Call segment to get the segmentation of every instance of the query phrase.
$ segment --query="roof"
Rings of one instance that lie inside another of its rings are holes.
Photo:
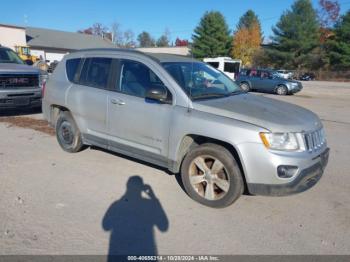
[[[189,56],[184,56],[171,54],[159,53],[147,53],[139,51],[134,49],[110,48],[95,48],[93,49],[83,49],[75,51],[77,52],[94,52],[99,51],[104,52],[108,51],[109,52],[125,52],[143,55],[151,58],[159,63],[174,62],[188,62],[199,61]]]
[[[4,24],[0,23],[0,27],[6,27],[20,29],[25,29],[25,27],[16,25]]]
[[[26,27],[26,32],[27,44],[31,47],[41,47],[70,50],[76,50],[86,48],[110,48],[115,47],[110,41],[97,36],[78,33],[47,29],[30,27]]]
[[[159,62],[161,63],[170,62],[193,62],[195,59],[191,57],[187,56],[176,55],[172,54],[156,53],[144,53],[147,55],[155,59]]]

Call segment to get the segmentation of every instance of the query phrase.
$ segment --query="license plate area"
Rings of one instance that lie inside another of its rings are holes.
[[[18,106],[24,106],[29,105],[30,101],[30,98],[18,98],[14,99],[14,104]]]

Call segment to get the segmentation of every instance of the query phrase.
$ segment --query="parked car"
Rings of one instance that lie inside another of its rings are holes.
[[[238,85],[221,72],[204,63],[185,57],[163,54],[146,54],[131,50],[105,49],[94,49],[75,52],[65,56],[48,81],[43,97],[43,115],[55,127],[57,140],[62,149],[71,153],[79,152],[87,146],[97,146],[157,165],[168,169],[174,173],[180,173],[185,189],[189,196],[200,203],[212,207],[225,207],[236,201],[245,189],[253,195],[270,195],[279,196],[302,192],[312,187],[321,177],[327,164],[329,152],[322,123],[316,115],[308,110],[288,103],[243,92]]]
[[[311,73],[307,73],[303,74],[300,78],[301,81],[311,81],[315,80],[315,74]]]
[[[292,79],[293,75],[293,73],[289,71],[285,70],[277,70],[276,72],[281,78],[288,79]]]
[[[14,51],[7,47],[0,46],[0,108],[30,107],[41,107],[42,87],[46,77],[45,73],[41,74],[41,70],[25,64]]]
[[[303,86],[300,82],[294,80],[290,80],[282,78],[274,71],[270,70],[259,70],[251,69],[245,71],[245,74],[240,74],[236,81],[239,86],[246,92],[250,91],[254,91],[271,93],[275,93],[279,95],[284,95],[293,94],[298,92],[302,90]]]

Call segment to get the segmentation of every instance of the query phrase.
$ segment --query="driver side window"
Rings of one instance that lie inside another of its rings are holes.
[[[121,69],[118,90],[122,93],[142,98],[145,98],[147,93],[148,89],[157,86],[164,86],[163,82],[159,78],[155,73],[142,63],[136,61],[126,60],[122,60],[120,67]],[[172,95],[168,90],[168,94]]]

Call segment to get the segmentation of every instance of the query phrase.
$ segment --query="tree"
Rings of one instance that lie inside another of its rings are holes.
[[[260,26],[256,23],[247,28],[243,27],[236,32],[233,38],[232,57],[236,59],[241,59],[244,66],[251,66],[253,61],[253,57],[256,52],[260,49],[261,41]]]
[[[188,46],[189,44],[188,40],[183,39],[183,40],[177,37],[175,42],[175,46],[180,47],[184,46]]]
[[[155,45],[155,41],[148,32],[144,31],[138,35],[137,39],[139,43],[139,46],[142,47],[154,47]]]
[[[261,37],[261,42],[263,42],[263,36],[261,28],[261,25],[260,21],[258,17],[253,10],[249,10],[242,16],[241,16],[239,21],[237,25],[237,31],[241,29],[245,28],[249,29],[254,26],[254,27],[258,26]]]
[[[318,17],[322,28],[329,28],[333,27],[336,22],[338,21],[340,14],[340,5],[338,1],[339,0],[319,0],[320,9],[318,11]]]
[[[97,23],[99,22],[95,23],[90,27],[86,28],[87,29],[78,30],[78,33],[80,33],[92,35],[99,36],[103,38],[106,38],[112,41],[112,35],[109,31],[109,28],[105,26],[101,23]]]
[[[341,69],[346,70],[344,69],[350,70],[350,9],[346,14],[342,16],[340,20],[335,26],[335,31],[334,29],[335,34],[333,38],[329,41],[330,57],[330,62],[332,67],[336,69]]]
[[[291,69],[297,69],[308,68],[318,66],[321,68],[322,64],[312,64],[318,52],[314,52],[319,45],[320,34],[316,11],[313,8],[310,0],[296,0],[294,4],[292,5],[291,10],[284,12],[276,26],[273,29],[272,42],[266,50],[269,56],[271,61],[274,61],[274,65],[278,67],[285,67]]]
[[[137,45],[136,44],[134,40],[135,35],[133,31],[129,29],[130,30],[125,31],[124,34],[124,38],[123,47],[128,48],[133,48]]]
[[[123,44],[124,39],[123,38],[123,32],[122,32],[120,24],[116,22],[115,22],[111,24],[112,43],[113,43],[118,46],[122,46]]]
[[[226,56],[229,54],[231,38],[230,36],[230,32],[224,17],[220,12],[212,11],[210,12],[206,12],[202,18],[198,26],[196,27],[192,36],[193,42],[192,51],[193,55],[197,58],[212,57],[222,56]]]
[[[260,22],[257,16],[252,10],[248,10],[240,19],[237,25],[237,30],[233,37],[231,53],[232,57],[237,59],[241,59],[244,66],[251,66],[253,62],[253,58],[255,54],[260,48],[261,43],[262,39],[261,27]]]
[[[160,37],[157,41],[157,43],[156,43],[158,47],[167,47],[169,46],[170,38],[170,33],[168,29],[167,28],[161,37],[160,35]]]

